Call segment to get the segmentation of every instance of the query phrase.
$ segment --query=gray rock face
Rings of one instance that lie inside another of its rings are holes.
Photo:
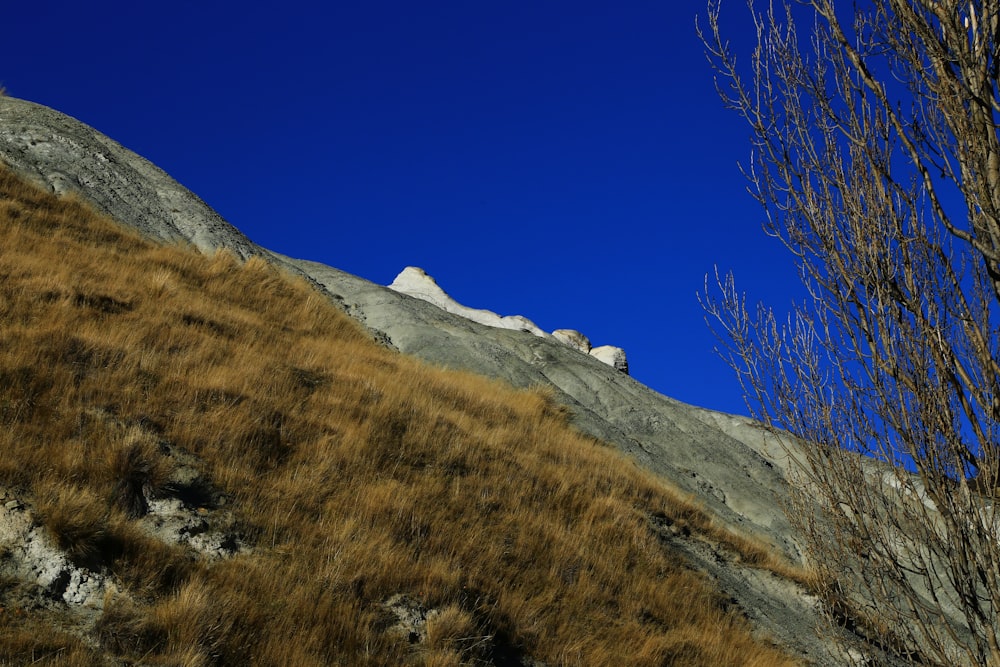
[[[191,243],[204,253],[225,247],[244,259],[257,251],[257,247],[201,200],[156,166],[84,124],[44,106],[0,95],[0,160],[22,175],[56,193],[77,192],[103,212],[138,229],[149,237],[170,242],[182,241]]]
[[[590,355],[584,355],[561,342],[522,331],[493,328],[453,314],[416,299],[319,263],[276,256],[279,260],[300,270],[347,304],[350,311],[371,328],[385,333],[397,349],[431,362],[503,379],[518,387],[551,386],[563,402],[572,408],[577,425],[584,431],[615,444],[654,471],[666,475],[690,492],[701,496],[706,485],[727,491],[730,502],[709,501],[712,510],[734,525],[743,526],[780,545],[791,531],[776,503],[775,490],[785,486],[784,478],[765,457],[711,424],[710,413],[660,395]],[[790,543],[782,547],[791,554],[796,554]]]
[[[550,335],[523,316],[500,316],[488,310],[470,308],[456,302],[424,270],[417,267],[406,267],[388,287],[393,290],[428,302],[446,311],[487,326],[498,328],[529,332],[543,338],[551,338],[584,353],[589,354],[619,371],[628,374],[628,365],[625,352],[622,348],[608,345],[592,349],[589,339],[578,331],[567,329],[557,329]]]
[[[45,107],[9,98],[0,98],[0,159],[16,171],[58,192],[75,191],[115,218],[155,239],[190,242],[204,252],[227,248],[242,257],[260,255],[311,280],[384,341],[404,352],[434,363],[502,379],[518,387],[549,386],[571,411],[577,428],[616,446],[639,463],[697,498],[722,523],[760,538],[795,561],[801,557],[795,535],[781,508],[788,495],[788,455],[749,420],[699,409],[662,396],[596,358],[551,336],[542,337],[521,330],[490,327],[449,312],[436,305],[315,262],[288,258],[255,245],[196,197],[150,163],[85,125]],[[817,639],[813,631],[818,621],[817,607],[799,587],[726,561],[694,544],[679,544],[747,613],[759,631],[811,664],[840,665],[842,660],[828,654],[829,641]],[[878,664],[888,664],[858,638],[846,637],[861,655],[873,655]],[[618,362],[613,349],[609,351],[612,363]]]

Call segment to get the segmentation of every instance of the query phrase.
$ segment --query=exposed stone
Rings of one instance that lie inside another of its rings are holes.
[[[408,595],[402,594],[397,594],[385,601],[382,606],[394,619],[389,628],[389,632],[403,638],[410,644],[423,643],[427,638],[427,619],[429,614],[434,614],[433,610],[429,610],[418,600]]]
[[[587,354],[591,353],[592,346],[590,340],[579,331],[568,329],[558,329],[552,332],[553,338],[571,347]]]
[[[628,375],[628,367],[624,350],[618,347],[606,346],[592,349],[590,340],[578,331],[569,329],[557,329],[550,335],[526,318],[520,315],[508,316],[501,316],[489,310],[471,308],[458,303],[447,294],[429,274],[419,267],[406,267],[388,287],[397,292],[417,298],[432,304],[448,312],[487,326],[529,332],[539,337],[550,338],[581,352],[588,354]]]
[[[621,348],[607,345],[594,348],[590,351],[590,355],[626,374],[630,373],[625,351]]]
[[[52,541],[43,527],[23,503],[8,500],[0,512],[0,551],[4,556],[0,561],[0,575],[38,586],[48,597],[76,606],[84,605],[94,609],[102,608],[105,582],[103,575],[74,565]]]
[[[523,316],[501,316],[489,310],[471,308],[458,303],[439,287],[436,281],[422,269],[417,267],[406,267],[388,287],[395,291],[415,297],[433,304],[444,310],[478,323],[497,328],[526,331],[542,337],[549,335]]]
[[[0,160],[25,177],[58,194],[76,192],[115,219],[126,221],[150,237],[166,241],[188,241],[205,253],[224,247],[242,258],[261,253],[260,249],[201,200],[156,166],[102,134],[66,115],[40,105],[6,96],[0,96]]]

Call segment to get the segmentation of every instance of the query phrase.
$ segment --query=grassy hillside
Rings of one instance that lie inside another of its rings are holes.
[[[689,569],[652,528],[653,523],[726,544],[749,561],[767,561],[766,551],[717,529],[698,508],[613,450],[570,429],[565,412],[544,391],[520,392],[480,377],[433,368],[378,346],[313,287],[255,259],[242,264],[225,254],[207,258],[186,248],[157,246],[96,215],[77,201],[45,194],[1,170],[0,192],[0,488],[24,501],[44,524],[47,534],[76,564],[107,575],[107,591],[88,623],[79,615],[24,603],[30,584],[0,578],[0,664],[307,665],[400,665],[516,664],[525,655],[550,665],[783,665],[791,661],[751,636],[743,617],[699,574]],[[189,545],[164,542],[145,528],[151,502],[170,493],[182,460],[212,486],[194,510],[210,517],[227,515],[244,548],[225,558],[202,557]],[[400,604],[426,620],[409,630],[399,624]]]

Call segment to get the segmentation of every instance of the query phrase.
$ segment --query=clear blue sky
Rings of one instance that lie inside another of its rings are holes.
[[[736,166],[749,156],[749,132],[736,114],[724,109],[714,90],[713,75],[694,29],[694,15],[705,12],[702,0],[609,2],[530,0],[307,2],[50,2],[5,6],[0,79],[10,95],[42,103],[82,120],[162,167],[255,241],[283,254],[317,260],[385,285],[406,265],[423,266],[458,302],[527,317],[546,330],[575,327],[594,342],[625,347],[635,378],[671,397],[713,409],[745,413],[735,376],[717,356],[696,295],[714,265],[733,270],[750,296],[784,308],[798,291],[790,259],[760,228],[762,216]],[[750,27],[742,1],[725,6],[733,46],[749,53]]]

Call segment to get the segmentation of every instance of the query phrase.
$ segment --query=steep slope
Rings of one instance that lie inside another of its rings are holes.
[[[727,523],[745,526],[794,556],[789,527],[777,506],[775,493],[784,487],[784,478],[774,467],[772,452],[759,452],[714,427],[704,411],[670,400],[597,361],[566,346],[519,331],[495,330],[322,264],[284,257],[259,248],[159,169],[90,128],[46,107],[3,96],[0,100],[0,160],[55,192],[75,191],[108,214],[152,238],[170,241],[187,240],[206,253],[224,247],[240,257],[263,255],[314,280],[345,305],[349,313],[371,329],[386,336],[393,347],[429,361],[502,379],[518,387],[552,386],[572,409],[576,424],[587,433],[612,442],[655,471],[668,475],[685,489],[700,496]]]
[[[611,664],[650,665],[791,665],[792,660],[752,635],[752,626],[708,578],[688,567],[673,545],[679,535],[733,558],[767,566],[766,551],[715,526],[705,512],[614,450],[568,427],[565,411],[544,391],[523,392],[471,374],[442,370],[379,346],[316,289],[255,258],[243,264],[226,252],[207,259],[189,249],[154,244],[93,213],[72,198],[59,199],[22,183],[4,169],[0,179],[0,452],[0,663],[23,664],[36,657],[58,664],[306,665]],[[177,531],[168,526],[186,515],[192,518]]]
[[[135,228],[148,237],[166,241],[188,241],[204,252],[224,247],[243,259],[259,251],[257,247],[197,197],[156,166],[107,137],[69,117],[46,107],[0,95],[0,160],[22,176],[59,194],[67,192],[84,192],[87,199],[100,211]]]
[[[399,350],[433,363],[503,380],[519,387],[550,387],[556,402],[569,408],[572,424],[588,435],[613,444],[643,466],[694,497],[722,524],[755,537],[794,561],[800,558],[793,532],[780,507],[788,500],[787,456],[750,421],[693,408],[664,397],[593,358],[557,342],[522,332],[485,327],[426,303],[321,264],[283,257],[253,244],[165,174],[92,129],[52,110],[19,100],[0,98],[0,160],[54,192],[77,192],[99,208],[150,237],[162,240],[186,239],[205,252],[227,247],[240,257],[259,255],[311,281],[379,338]],[[747,568],[721,551],[681,540],[677,544],[721,585],[762,634],[771,636],[805,660],[838,665],[835,658],[823,658],[828,643],[812,636],[819,617],[813,601],[796,585],[755,568]],[[873,651],[848,635],[862,653]]]

